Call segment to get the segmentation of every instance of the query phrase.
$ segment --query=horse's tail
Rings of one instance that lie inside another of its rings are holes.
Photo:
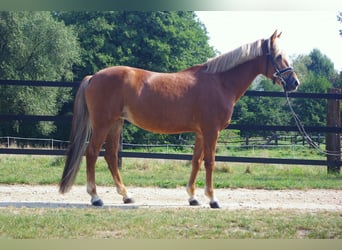
[[[85,90],[92,76],[86,76],[81,83],[75,99],[74,106],[74,112],[73,116],[72,127],[70,137],[70,142],[69,147],[67,151],[65,165],[64,169],[60,183],[60,188],[59,190],[61,194],[68,192],[73,184],[77,174],[80,168],[80,164],[86,148],[86,142],[89,136],[90,132],[90,124],[88,111],[85,98]]]

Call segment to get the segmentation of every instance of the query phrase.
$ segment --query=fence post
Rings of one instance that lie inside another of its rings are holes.
[[[327,155],[327,169],[328,173],[340,173],[341,167],[339,162],[341,161],[341,152],[340,137],[340,133],[326,133],[326,149],[327,151],[338,155]],[[340,127],[341,122],[340,113],[340,101],[338,98],[337,100],[333,99],[328,99],[327,110],[327,127]],[[329,94],[341,94],[341,89],[335,88],[330,88],[328,91]]]

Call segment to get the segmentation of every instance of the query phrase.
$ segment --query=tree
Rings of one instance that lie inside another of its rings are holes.
[[[208,37],[204,25],[197,20],[194,12],[173,11],[169,12],[117,11],[108,11],[104,12],[62,12],[56,14],[56,18],[63,21],[68,25],[72,25],[78,34],[82,49],[82,63],[76,66],[76,73],[79,80],[88,74],[92,74],[105,67],[116,65],[124,65],[162,72],[178,71],[195,64],[202,63],[214,55],[214,51],[208,44]]]
[[[317,76],[323,76],[328,79],[331,79],[335,73],[334,66],[333,62],[325,55],[321,53],[318,49],[314,49],[310,52],[309,56],[310,58],[310,62],[308,62],[307,67],[308,71],[312,72]]]
[[[0,12],[0,74],[2,79],[27,80],[73,80],[72,65],[79,59],[79,46],[74,31],[70,28],[66,27],[63,22],[56,21],[49,12]],[[47,115],[56,115],[61,108],[62,104],[70,100],[70,94],[68,89],[62,88],[24,87],[10,86],[0,86],[0,113],[5,114],[24,114]],[[29,124],[17,121],[3,123],[0,129],[0,135],[41,136],[47,135],[54,131],[55,127],[52,123],[44,122]]]
[[[234,123],[241,124],[265,125],[269,125],[288,124],[290,118],[286,113],[286,103],[285,99],[272,97],[244,97],[236,104],[232,120]],[[257,81],[250,87],[254,90],[259,91],[273,91],[278,92],[282,90],[280,86],[273,84],[271,80],[261,77],[259,81]],[[258,132],[248,132],[248,136],[255,135],[265,135]]]
[[[294,108],[299,115],[304,125],[309,126],[326,126],[326,113],[327,101],[323,99],[313,99],[297,98],[293,100],[293,104]],[[310,93],[327,93],[327,90],[332,86],[329,80],[325,76],[321,75],[316,75],[312,72],[310,72],[302,83],[299,92]]]
[[[108,11],[104,12],[61,12],[55,13],[55,17],[59,20],[63,20],[68,26],[72,26],[77,32],[82,49],[82,62],[74,67],[74,71],[80,81],[85,75],[92,74],[105,67],[116,65],[124,65],[141,68],[153,71],[164,72],[173,72],[182,70],[193,65],[205,62],[207,59],[215,55],[213,48],[208,45],[208,37],[204,25],[198,21],[194,12],[186,11],[162,11],[154,12],[132,11]],[[147,133],[130,125],[124,125],[124,138],[125,142],[146,143],[147,141],[160,142],[173,142],[177,140],[179,136],[159,135]]]
[[[115,26],[116,12],[71,12],[55,12],[54,17],[58,20],[62,21],[69,27],[76,31],[81,49],[81,59],[79,63],[74,65],[73,70],[75,75],[75,79],[79,81],[82,80],[85,75],[93,74],[99,70],[105,67],[116,64],[113,57],[117,52],[116,50],[112,50],[110,40],[113,39],[111,33]]]
[[[336,75],[332,61],[327,56],[322,54],[318,49],[314,49],[309,55],[297,57],[294,61],[294,67],[300,69],[301,76],[300,74],[301,85],[298,90],[299,92],[312,93],[327,93],[328,89],[333,86],[332,82]],[[325,126],[326,114],[326,100],[318,99],[308,99],[298,98],[293,101],[294,108],[299,115],[305,125],[310,126]]]

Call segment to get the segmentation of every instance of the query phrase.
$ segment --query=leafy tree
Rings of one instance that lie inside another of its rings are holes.
[[[56,21],[49,12],[24,12],[0,12],[0,74],[2,79],[29,80],[52,80],[56,81],[73,79],[72,66],[78,59],[79,53],[79,48],[75,34],[73,30],[65,26],[63,22]],[[68,89],[61,88],[24,87],[10,86],[0,86],[0,113],[5,114],[24,114],[47,115],[57,115],[62,104],[70,100],[70,94]],[[28,124],[17,121],[15,122],[4,122],[0,129],[0,135],[42,136],[47,135],[54,131],[55,127],[52,123],[43,122]]]
[[[56,18],[62,20],[68,25],[72,25],[78,34],[82,49],[82,63],[76,67],[77,78],[80,80],[87,74],[92,74],[105,67],[116,65],[124,65],[142,68],[150,70],[163,72],[178,71],[195,64],[202,63],[214,55],[214,51],[208,44],[208,39],[204,25],[197,20],[194,12],[177,12],[173,11],[169,12],[117,11],[108,11],[106,12],[66,12],[56,13]]]
[[[308,64],[309,66],[312,62],[311,57],[308,55],[299,55],[293,59],[293,66],[295,70],[297,75],[301,82],[302,83],[308,75],[309,73]],[[300,87],[301,89],[301,86]]]
[[[117,52],[116,50],[112,50],[110,40],[112,40],[111,32],[116,27],[115,22],[116,12],[56,12],[54,15],[56,19],[64,22],[68,27],[72,27],[76,32],[80,43],[81,51],[81,60],[78,64],[74,65],[73,71],[75,75],[75,79],[79,81],[82,80],[85,75],[93,74],[99,70],[105,67],[116,64],[113,57]]]
[[[308,54],[310,55],[300,55],[293,59],[293,65],[299,78],[300,78],[301,82],[306,80],[306,79],[310,74],[314,74],[316,76],[320,75],[323,76],[329,80],[330,80],[334,78],[336,73],[334,69],[334,65],[332,61],[325,55],[321,53],[319,49],[314,49]]]
[[[235,123],[240,124],[269,125],[288,124],[289,120],[289,116],[286,115],[286,110],[285,100],[281,98],[269,97],[243,97],[236,105],[232,120]],[[277,85],[273,84],[271,80],[262,77],[260,81],[252,85],[251,89],[258,91],[281,91],[282,89]],[[254,135],[265,135],[264,133],[256,131],[252,133],[248,131],[249,136]],[[246,133],[242,133],[243,136]]]
[[[309,53],[310,61],[307,63],[307,67],[308,71],[312,72],[317,76],[323,76],[328,79],[332,78],[335,72],[333,63],[327,56],[322,54],[318,49],[314,49]]]
[[[324,99],[313,99],[297,98],[293,100],[294,108],[299,115],[305,126],[325,126],[326,122],[326,113],[327,101]],[[328,88],[331,88],[331,83],[327,78],[322,75],[316,75],[312,72],[310,72],[302,83],[302,85],[299,91],[306,93],[327,93]]]
[[[318,49],[314,49],[308,56],[301,56],[297,57],[294,61],[294,66],[299,68],[303,74],[301,76],[301,85],[298,90],[299,92],[312,93],[327,93],[328,89],[333,86],[331,82],[336,76],[333,63],[331,61],[327,56],[322,54]],[[320,99],[308,99],[298,98],[293,100],[294,107],[296,111],[299,115],[306,126],[325,126],[326,116],[326,100]]]

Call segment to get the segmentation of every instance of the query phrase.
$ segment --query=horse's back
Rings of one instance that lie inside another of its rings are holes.
[[[111,122],[118,119],[126,119],[138,126],[150,131],[161,133],[175,133],[195,131],[198,127],[197,124],[199,117],[199,112],[200,106],[199,99],[203,94],[203,90],[208,94],[212,88],[205,90],[203,82],[198,81],[196,74],[198,68],[194,68],[174,73],[160,73],[124,66],[114,66],[102,70],[96,73],[91,80],[87,90],[87,97],[92,115],[96,119],[107,117],[107,122]]]

